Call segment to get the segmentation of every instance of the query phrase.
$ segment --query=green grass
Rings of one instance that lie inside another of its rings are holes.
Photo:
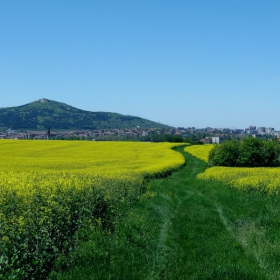
[[[279,204],[280,200],[278,196],[268,196],[258,192],[245,192],[229,188],[221,183],[196,179],[196,175],[204,171],[207,166],[205,162],[199,160],[184,152],[183,148],[179,148],[186,158],[187,165],[167,178],[151,180],[148,187],[148,192],[143,198],[128,209],[124,209],[122,214],[116,221],[114,232],[106,233],[96,230],[92,231],[90,238],[80,243],[77,249],[68,257],[60,260],[50,279],[202,279],[280,279],[280,244],[279,223],[280,211]]]

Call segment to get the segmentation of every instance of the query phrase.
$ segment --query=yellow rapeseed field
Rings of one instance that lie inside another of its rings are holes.
[[[212,144],[206,144],[204,145],[194,145],[186,147],[184,150],[194,156],[206,162],[208,162],[208,157],[210,150],[215,146]]]
[[[149,177],[163,175],[168,173],[184,164],[183,155],[171,149],[181,144],[161,143],[116,142],[60,141],[36,141],[0,140],[0,147],[0,269],[0,279],[42,279],[46,277],[49,267],[57,255],[68,251],[74,241],[75,232],[84,227],[108,226],[109,217],[113,216],[121,205],[128,205],[140,196],[145,189],[144,180]]]
[[[234,167],[212,167],[207,169],[204,173],[199,174],[197,177],[204,180],[214,180],[222,182],[232,187],[244,190],[253,189],[259,190],[270,194],[274,193],[279,194],[280,190],[280,168],[271,168],[267,167],[263,168],[256,168]],[[186,147],[185,151],[207,162],[208,160],[208,155],[210,151],[213,147],[213,145],[196,145],[194,146]]]
[[[100,142],[78,141],[15,141],[1,140],[0,145],[0,151],[1,157],[0,166],[0,170],[5,172],[10,171],[18,172],[27,171],[68,172],[88,172],[104,176],[114,176],[119,173],[123,174],[132,173],[147,173],[151,175],[171,168],[176,168],[182,164],[184,160],[182,155],[170,149],[181,144],[161,143],[123,142]]]
[[[198,175],[199,179],[220,181],[228,185],[236,188],[245,190],[248,189],[254,189],[266,192],[270,194],[274,193],[279,194],[280,188],[280,168],[271,168],[267,167],[263,168],[249,168],[227,167],[211,167],[204,172]]]

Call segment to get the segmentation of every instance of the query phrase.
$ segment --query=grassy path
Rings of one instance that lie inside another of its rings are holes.
[[[101,232],[95,232],[89,241],[83,243],[79,249],[74,255],[69,267],[63,274],[54,274],[53,279],[204,279],[280,279],[280,238],[279,227],[280,221],[279,198],[275,196],[269,196],[258,193],[241,192],[227,187],[220,183],[200,181],[195,176],[206,168],[205,163],[185,153],[180,149],[186,157],[187,163],[185,167],[166,178],[151,180],[147,194],[126,213],[121,223],[117,224],[113,235],[104,236]]]

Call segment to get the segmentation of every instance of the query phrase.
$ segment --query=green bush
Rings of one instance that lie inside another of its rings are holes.
[[[239,155],[240,146],[240,142],[237,140],[227,140],[222,143],[223,144],[217,145],[215,145],[214,148],[210,151],[209,156],[209,161],[210,165],[219,166],[229,166],[227,167],[235,166]]]
[[[236,140],[226,141],[219,145],[217,145],[210,151],[209,156],[209,164],[213,166],[241,167],[275,167],[280,166],[280,146],[277,141],[263,140],[257,139],[259,138],[246,138],[241,141]]]

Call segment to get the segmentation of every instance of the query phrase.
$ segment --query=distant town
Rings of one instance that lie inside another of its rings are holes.
[[[0,139],[31,139],[38,140],[42,139],[63,140],[82,140],[105,141],[115,140],[144,141],[162,142],[163,141],[177,142],[206,143],[212,143],[213,137],[219,137],[219,139],[231,139],[235,138],[239,139],[250,136],[267,139],[274,139],[272,138],[280,139],[280,131],[275,131],[275,129],[271,127],[262,127],[250,126],[244,129],[214,128],[209,128],[211,127],[197,129],[194,127],[182,127],[166,129],[151,128],[147,129],[143,129],[139,126],[132,129],[110,129],[88,130],[76,130],[71,131],[67,130],[63,131],[53,129],[49,129],[37,131],[19,131],[9,128],[0,127]]]

